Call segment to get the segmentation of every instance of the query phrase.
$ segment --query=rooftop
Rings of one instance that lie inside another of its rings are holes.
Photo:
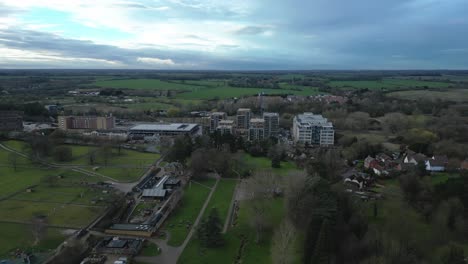
[[[137,231],[147,231],[149,230],[151,226],[150,225],[140,224],[115,224],[111,226],[110,229],[118,230]]]
[[[165,189],[161,189],[157,188],[159,189],[144,189],[143,192],[142,196],[145,197],[165,197],[167,191]]]
[[[130,127],[130,131],[140,131],[144,130],[149,131],[182,131],[189,132],[197,126],[198,126],[198,124],[186,123],[172,123],[170,124],[143,124],[137,125],[131,128]]]
[[[264,119],[258,118],[253,118],[249,121],[252,123],[264,123],[265,122]]]

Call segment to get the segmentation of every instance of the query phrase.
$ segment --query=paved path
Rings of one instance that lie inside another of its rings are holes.
[[[170,233],[165,240],[159,239],[148,239],[157,244],[161,249],[161,253],[159,256],[151,257],[137,256],[134,260],[150,263],[172,264],[176,264],[180,256],[189,242],[192,237],[195,233],[198,226],[210,201],[212,196],[216,189],[220,179],[218,177],[216,181],[209,194],[192,227],[182,245],[178,247],[173,247],[166,244],[169,239]]]
[[[234,205],[236,200],[237,194],[239,187],[240,182],[238,181],[234,190],[230,205],[228,212],[227,218],[226,218],[222,232],[224,234],[226,233],[228,229],[232,219],[232,214],[234,209]]]

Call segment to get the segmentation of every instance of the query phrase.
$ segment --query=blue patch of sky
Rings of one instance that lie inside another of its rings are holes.
[[[53,25],[54,26],[42,28],[41,31],[55,32],[66,38],[84,38],[94,40],[99,40],[112,41],[126,39],[132,36],[130,33],[124,32],[111,28],[101,28],[88,26],[73,20],[72,15],[66,12],[59,11],[46,8],[35,8],[30,10],[21,18],[24,22],[32,25],[37,24]]]

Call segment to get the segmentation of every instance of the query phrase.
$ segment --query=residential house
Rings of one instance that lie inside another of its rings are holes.
[[[461,162],[460,169],[463,170],[468,170],[468,159],[465,159],[465,160]]]
[[[426,170],[432,172],[441,172],[446,170],[446,167],[448,163],[448,159],[447,156],[443,155],[444,156],[434,156],[426,161],[425,163],[426,167]]]
[[[408,151],[407,154],[404,159],[404,163],[408,164],[408,163],[412,164],[417,165],[422,162],[423,164],[428,159],[424,154],[412,152],[413,151]]]

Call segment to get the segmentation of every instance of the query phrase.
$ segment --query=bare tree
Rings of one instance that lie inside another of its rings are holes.
[[[278,177],[270,171],[260,171],[247,181],[247,190],[250,196],[250,200],[247,204],[250,214],[250,224],[256,229],[256,243],[259,243],[261,239],[262,233],[270,227],[271,200],[279,188],[279,184]]]
[[[36,245],[46,236],[47,232],[47,217],[45,216],[34,216],[31,222],[32,232],[34,239],[34,245]]]
[[[284,219],[279,228],[275,232],[273,237],[271,250],[272,258],[274,264],[286,264],[294,262],[294,247],[296,236],[296,230],[294,226],[288,219]]]

